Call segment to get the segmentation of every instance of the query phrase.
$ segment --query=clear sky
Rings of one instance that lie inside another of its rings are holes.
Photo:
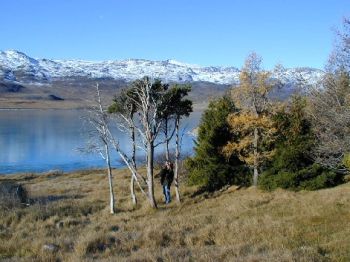
[[[174,59],[184,62],[202,65],[220,65],[241,67],[245,58],[251,51],[255,51],[263,57],[265,68],[271,68],[277,63],[282,63],[285,67],[306,66],[323,68],[331,49],[334,38],[334,28],[341,26],[343,17],[350,17],[350,0],[200,0],[43,0],[0,0],[0,50],[16,49],[36,58],[106,60],[137,58],[156,60]]]

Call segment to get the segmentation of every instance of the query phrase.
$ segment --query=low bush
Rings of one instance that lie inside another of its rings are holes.
[[[276,172],[272,169],[264,172],[260,178],[259,184],[262,189],[269,190],[273,190],[277,188],[289,189],[298,191],[299,190],[316,190],[324,188],[332,187],[340,184],[344,182],[344,175],[325,168],[317,164],[314,164],[310,166],[299,170],[295,172],[291,172],[283,170]]]
[[[0,184],[0,206],[3,208],[11,208],[23,206],[28,201],[27,192],[23,186],[15,183],[13,182],[4,182]]]
[[[247,186],[251,184],[251,173],[249,169],[243,165],[239,166],[232,166],[228,164],[213,164],[209,163],[204,165],[200,168],[196,164],[192,162],[193,160],[189,158],[186,163],[187,167],[191,168],[191,175],[188,180],[188,185],[199,185],[202,190],[212,192],[221,188],[227,185],[243,185]]]

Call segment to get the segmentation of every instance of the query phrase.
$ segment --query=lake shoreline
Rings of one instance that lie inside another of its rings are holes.
[[[52,170],[62,170],[65,172],[74,170],[87,169],[104,166],[104,161],[96,154],[88,154],[84,149],[88,141],[90,128],[84,120],[87,111],[78,109],[69,110],[65,110],[48,109],[44,110],[36,109],[2,109],[0,112],[0,136],[1,140],[0,163],[0,174],[7,174],[45,172]],[[198,126],[203,110],[196,108],[189,118],[184,118],[182,126],[185,133],[183,139],[183,154],[192,153],[193,147],[193,136],[190,132]],[[130,153],[130,145],[128,135],[115,129],[115,131],[125,152]],[[118,154],[113,151],[112,156],[115,161],[114,166],[119,168],[121,166]],[[163,148],[161,145],[157,150],[157,154],[162,152]],[[139,157],[144,156],[140,150]]]
[[[23,178],[35,176],[39,176],[64,175],[70,175],[78,173],[88,173],[88,174],[96,172],[102,172],[106,170],[105,168],[93,167],[92,168],[80,169],[73,170],[67,171],[56,169],[51,170],[42,172],[34,172],[36,171],[30,172],[23,172],[4,174],[5,173],[0,173],[0,178],[4,178],[11,175],[11,179],[18,177],[19,178]],[[124,169],[127,169],[126,166],[122,166],[118,168],[112,168],[113,171],[118,172]]]
[[[94,167],[92,168],[75,169],[67,171],[66,171],[59,169],[54,169],[46,171],[41,172],[39,171],[28,171],[13,173],[0,173],[0,177],[4,177],[9,176],[13,177],[18,176],[30,176],[34,175],[34,176],[38,175],[39,176],[43,175],[58,174],[63,174],[61,175],[77,173],[91,172],[95,172],[100,171],[105,169],[103,168]],[[126,167],[121,167],[119,168],[111,168],[114,170],[120,170]]]
[[[35,104],[38,106],[32,107],[5,107],[0,107],[0,111],[4,111],[29,110],[36,110],[40,111],[45,110],[43,111],[50,110],[58,111],[62,110],[64,111],[75,110],[80,110],[78,111],[87,110],[89,106],[78,104],[77,104],[71,107],[57,106],[57,104],[53,104],[49,106],[42,105],[40,104]],[[208,105],[208,102],[204,102],[200,103],[194,103],[193,106],[193,110],[194,112],[198,111],[202,111],[206,109]],[[61,102],[52,102],[55,103],[63,103]]]

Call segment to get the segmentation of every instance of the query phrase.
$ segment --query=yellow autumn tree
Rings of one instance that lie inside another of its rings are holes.
[[[238,156],[240,160],[244,162],[249,166],[257,170],[265,161],[273,156],[274,152],[271,148],[276,130],[271,120],[268,116],[264,115],[257,116],[249,112],[239,112],[241,113],[232,114],[228,117],[228,121],[231,131],[236,139],[229,142],[223,149],[223,153],[227,158],[234,154]],[[257,177],[255,174],[253,178],[254,186],[257,182]],[[256,140],[256,132],[258,135],[258,139]],[[260,146],[255,146],[256,141],[259,141],[256,145]]]
[[[253,185],[257,185],[258,178],[261,165],[265,160],[271,158],[274,153],[270,146],[273,140],[275,129],[273,126],[273,122],[269,116],[271,107],[268,96],[274,85],[270,78],[270,73],[261,69],[262,58],[255,53],[251,53],[247,58],[240,74],[240,84],[231,90],[232,98],[236,106],[240,108],[240,112],[229,115],[228,120],[231,131],[234,135],[235,139],[223,147],[223,153],[228,157],[236,153],[241,160],[254,169],[253,181]]]

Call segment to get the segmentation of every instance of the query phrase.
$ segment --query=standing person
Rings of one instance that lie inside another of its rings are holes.
[[[163,192],[165,199],[165,203],[167,204],[171,202],[171,199],[170,186],[174,178],[173,164],[169,161],[165,161],[165,166],[161,169],[160,176],[161,181],[160,181],[163,188]]]

